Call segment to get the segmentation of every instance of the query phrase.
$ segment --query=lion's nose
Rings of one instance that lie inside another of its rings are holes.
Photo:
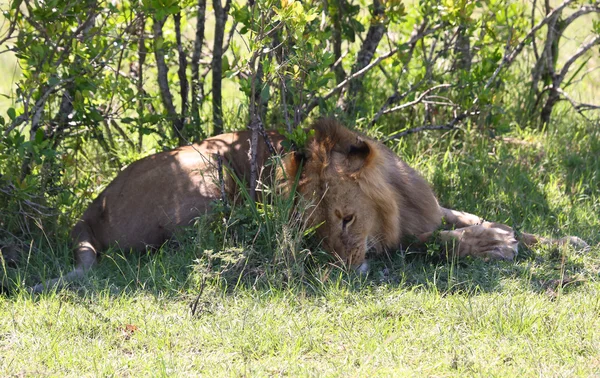
[[[358,273],[362,275],[366,275],[368,273],[370,266],[369,268],[369,264],[367,260],[364,260],[361,264],[353,267]]]

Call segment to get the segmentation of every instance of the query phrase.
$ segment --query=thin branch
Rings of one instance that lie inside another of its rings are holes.
[[[206,0],[198,0],[196,31],[191,65],[192,75],[191,95],[192,99],[192,105],[191,109],[192,115],[196,124],[200,123],[199,105],[203,100],[204,96],[203,89],[203,79],[201,82],[199,72],[202,47],[204,42],[205,24]]]
[[[302,111],[301,120],[305,119],[308,115],[320,102],[325,101],[345,87],[348,83],[357,78],[360,77],[379,64],[383,61],[393,56],[402,49],[409,47],[417,41],[434,32],[440,28],[443,24],[437,24],[437,25],[429,29],[419,31],[419,32],[411,34],[411,38],[406,42],[391,50],[387,53],[380,56],[362,69],[352,74],[322,97],[312,99]]]
[[[4,37],[0,38],[0,46],[4,45],[4,43],[11,39],[15,38],[17,38],[12,36],[12,35],[16,29],[17,25],[17,23],[16,19],[14,20],[10,20],[8,29],[7,29]],[[5,50],[10,52],[10,49]]]
[[[591,13],[600,13],[600,1],[596,1],[594,5],[588,6],[584,6],[580,7],[577,11],[571,14],[565,19],[561,22],[563,30],[579,17]]]
[[[250,131],[251,129],[250,154],[250,196],[253,202],[256,200],[256,195],[257,171],[258,170],[257,163],[258,141],[259,128],[263,128],[262,123],[259,117],[255,114],[251,114],[251,120],[249,126]]]
[[[557,87],[556,91],[562,96],[572,105],[575,110],[587,119],[583,113],[581,112],[595,110],[600,110],[600,105],[581,103],[577,102],[571,97],[562,89]]]
[[[187,112],[188,104],[188,83],[186,71],[187,71],[187,63],[186,54],[183,47],[181,37],[181,12],[177,12],[179,13],[174,14],[174,23],[175,27],[176,41],[178,53],[179,63],[178,72],[178,76],[180,83],[181,113],[180,111],[181,118],[179,122],[183,125],[185,116]]]
[[[411,107],[423,101],[424,98],[430,93],[435,90],[443,88],[448,88],[452,86],[449,84],[442,84],[430,88],[425,91],[418,97],[414,100],[392,108],[388,109],[383,112],[383,114],[386,114],[394,112],[408,107]]]
[[[183,124],[176,111],[173,101],[173,97],[169,88],[168,77],[168,68],[164,60],[165,52],[162,44],[158,44],[163,41],[163,32],[162,30],[165,20],[158,20],[154,15],[153,20],[154,46],[155,58],[158,72],[157,79],[163,104],[167,112],[167,116],[172,123],[175,132],[179,137],[181,146],[182,145],[181,132],[183,128]]]
[[[36,102],[32,110],[34,115],[32,119],[35,120],[35,124],[37,125],[41,116],[41,111],[42,111],[49,96],[57,91],[61,87],[68,83],[72,82],[75,78],[69,78],[67,79],[60,80],[48,87]],[[4,132],[4,136],[8,135],[11,131],[22,124],[30,119],[30,115],[28,112],[24,112],[24,113],[16,117],[11,124]]]
[[[463,120],[471,116],[479,115],[479,112],[465,112],[458,115],[448,123],[441,125],[426,125],[418,127],[405,130],[391,135],[384,139],[384,142],[387,142],[391,140],[396,140],[408,135],[427,130],[449,130],[455,128],[456,125]]]
[[[581,45],[577,51],[563,66],[560,72],[558,78],[560,84],[563,81],[570,67],[576,60],[593,47],[598,44],[600,44],[600,35],[596,35],[592,40],[585,44]]]
[[[140,15],[138,35],[138,58],[137,81],[136,85],[137,89],[138,113],[141,117],[143,113],[144,105],[146,98],[146,93],[144,89],[144,67],[147,54],[147,50],[145,42],[145,33],[146,17],[145,13],[141,12]],[[139,131],[138,148],[138,152],[141,152],[143,143],[144,132]]]
[[[217,151],[216,155],[217,165],[218,176],[222,202],[226,210],[225,213],[228,213],[229,203],[228,205],[226,190],[225,191],[225,186],[223,168],[223,159],[221,154]]]
[[[213,127],[214,133],[218,134],[223,132],[223,120],[222,97],[222,58],[224,53],[223,48],[225,26],[228,16],[229,8],[231,4],[231,0],[226,0],[225,6],[222,5],[221,0],[214,0],[213,5],[215,16],[214,43],[213,47],[212,68],[212,94],[213,116]]]
[[[412,59],[417,42],[426,35],[425,30],[428,23],[428,19],[424,19],[418,26],[415,26],[410,38],[404,45],[408,46],[409,50],[405,55],[405,62],[401,71],[402,73]],[[395,88],[394,93],[389,97],[376,114],[370,124],[372,128],[389,106],[400,101],[419,85],[412,85],[410,89],[401,95],[398,90],[398,81],[394,84]],[[418,84],[422,83],[421,79]],[[436,29],[439,25],[432,29]]]
[[[535,58],[536,61],[539,61],[539,55],[535,35],[532,35],[532,45]],[[532,8],[531,13],[531,27],[532,29],[535,25],[535,19],[536,1],[538,0],[533,0]]]

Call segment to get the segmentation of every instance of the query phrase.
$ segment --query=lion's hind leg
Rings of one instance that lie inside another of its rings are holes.
[[[79,221],[74,227],[70,234],[75,242],[74,254],[75,260],[75,268],[70,272],[64,275],[36,285],[30,290],[33,293],[40,293],[47,290],[60,289],[70,282],[83,278],[88,271],[97,264],[97,257],[98,243],[94,237],[93,232],[89,225],[83,221]]]

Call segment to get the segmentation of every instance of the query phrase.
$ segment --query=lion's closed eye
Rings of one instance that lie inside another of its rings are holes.
[[[353,214],[351,214],[344,217],[343,216],[342,222],[344,228],[353,223],[355,219],[355,215]]]

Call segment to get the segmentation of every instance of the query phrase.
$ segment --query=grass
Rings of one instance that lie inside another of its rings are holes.
[[[157,252],[143,255],[110,251],[89,279],[73,285],[71,289],[32,297],[25,287],[70,268],[68,244],[55,245],[42,257],[5,270],[4,284],[11,291],[0,297],[0,376],[187,376],[191,375],[214,376],[441,376],[483,375],[488,376],[591,376],[600,371],[600,274],[600,161],[600,128],[578,121],[561,123],[546,131],[515,130],[501,138],[482,137],[480,131],[463,129],[458,138],[425,133],[409,138],[394,148],[433,183],[441,203],[548,236],[578,235],[593,245],[588,253],[570,249],[522,251],[515,262],[486,262],[476,259],[446,260],[410,251],[374,260],[368,277],[334,268],[312,244],[304,244],[292,237],[299,232],[285,202],[272,204],[257,215],[242,206],[231,213],[226,228],[220,219],[206,220],[178,238],[180,247],[167,244]],[[198,307],[193,315],[190,307],[198,298]]]
[[[592,375],[598,371],[600,361],[598,353],[598,286],[593,286],[581,293],[564,295],[554,299],[525,290],[510,293],[442,294],[422,287],[402,287],[383,285],[362,285],[351,291],[345,282],[336,288],[332,286],[319,296],[296,292],[239,290],[232,294],[210,297],[201,316],[191,317],[186,300],[141,293],[114,296],[103,292],[84,297],[68,292],[49,296],[33,301],[23,299],[3,302],[2,327],[5,331],[0,343],[3,351],[1,375],[118,376],[184,376],[188,375],[247,376],[285,375],[292,376],[323,375],[377,376],[422,375],[552,375],[557,376]]]

